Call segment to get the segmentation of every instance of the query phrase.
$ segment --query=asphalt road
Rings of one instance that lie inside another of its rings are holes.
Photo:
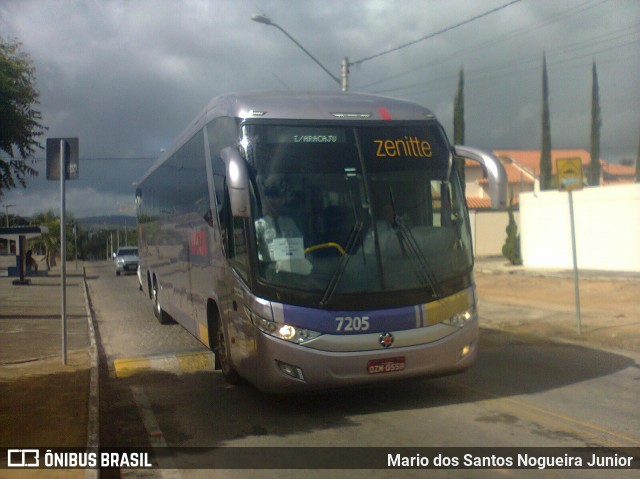
[[[87,265],[88,287],[97,322],[102,365],[100,390],[101,446],[108,446],[201,448],[181,450],[200,467],[207,467],[215,456],[215,447],[229,446],[260,447],[376,447],[392,449],[402,447],[596,447],[617,448],[640,447],[640,414],[637,407],[640,376],[638,366],[640,358],[634,353],[618,353],[482,328],[479,361],[466,373],[452,377],[413,380],[354,390],[332,391],[299,396],[269,396],[248,385],[228,386],[219,373],[204,365],[190,370],[170,359],[195,353],[199,357],[207,357],[207,350],[178,325],[160,325],[153,315],[151,302],[138,289],[136,276],[116,277],[112,263],[94,263]],[[637,471],[623,470],[510,469],[499,468],[475,470],[333,470],[330,477],[497,477],[636,477]],[[182,468],[184,456],[162,457],[160,471],[121,471],[123,477],[212,477],[211,470]],[[214,477],[300,477],[300,470],[217,470]],[[483,305],[482,316],[514,314],[490,303]],[[135,370],[118,369],[118,365],[132,360],[146,360],[145,367]],[[307,470],[305,477],[327,477],[327,471]],[[105,471],[102,477],[115,476],[115,471]]]

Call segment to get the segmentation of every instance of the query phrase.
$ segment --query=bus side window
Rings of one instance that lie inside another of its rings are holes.
[[[232,226],[231,215],[225,183],[226,169],[224,162],[220,157],[220,152],[223,148],[236,145],[238,141],[238,126],[237,119],[228,117],[222,117],[212,120],[207,126],[208,146],[212,165],[214,198],[216,211],[214,213],[217,217],[225,255],[230,259],[232,256]]]
[[[213,175],[215,195],[214,198],[215,206],[214,204],[216,218],[218,223],[223,246],[223,250],[226,257],[230,257],[229,249],[228,232],[229,219],[226,215],[231,213],[228,205],[228,201],[225,201],[227,193],[225,186],[225,180],[224,176],[217,174],[214,169],[214,175]]]
[[[232,261],[234,268],[241,276],[246,281],[248,281],[249,263],[246,238],[246,218],[240,217],[233,217],[233,254]]]
[[[229,259],[233,267],[244,280],[248,282],[249,270],[249,260],[247,246],[247,218],[232,216],[228,189],[225,185],[224,194],[224,199],[221,226],[221,233],[226,255]]]

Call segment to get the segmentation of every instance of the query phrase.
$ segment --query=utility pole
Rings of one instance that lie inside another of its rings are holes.
[[[9,223],[8,209],[11,207],[15,207],[17,205],[13,204],[3,204],[5,205],[0,205],[5,208],[6,227],[8,228],[10,226]],[[10,249],[11,240],[7,239],[7,255],[10,255],[11,250]]]
[[[344,92],[348,91],[348,86],[349,68],[350,64],[347,57],[342,58],[342,78],[341,76],[342,83],[341,81],[342,91]]]

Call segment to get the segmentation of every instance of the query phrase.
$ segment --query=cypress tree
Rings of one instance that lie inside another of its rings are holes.
[[[454,100],[454,117],[453,122],[454,144],[457,145],[464,145],[465,128],[464,119],[464,75],[463,68],[460,67],[457,91]],[[465,192],[465,159],[456,157],[454,160],[454,166],[458,172],[463,190],[463,195]]]
[[[464,138],[465,134],[464,111],[464,73],[462,67],[459,72],[458,86],[454,101],[454,144],[458,144],[463,145],[465,140]]]
[[[592,68],[592,99],[591,122],[591,145],[590,152],[591,158],[589,172],[589,185],[600,185],[600,130],[602,124],[599,97],[599,89],[596,65],[594,60]]]
[[[542,87],[543,98],[542,113],[542,142],[540,164],[540,185],[542,190],[546,190],[552,188],[552,175],[551,152],[551,143],[550,120],[548,92],[548,84],[546,58],[546,54],[543,54],[543,64]]]
[[[638,146],[638,150],[636,160],[635,177],[635,181],[636,183],[640,183],[640,142],[639,140]]]
[[[506,228],[507,236],[502,248],[502,253],[505,258],[507,258],[512,265],[521,265],[523,262],[521,254],[520,239],[518,232],[517,224],[515,220],[513,202],[514,201],[513,190],[510,194],[510,199],[508,207],[508,224]]]

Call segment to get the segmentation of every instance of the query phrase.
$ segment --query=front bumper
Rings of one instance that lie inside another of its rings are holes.
[[[262,391],[275,393],[292,392],[380,383],[405,378],[442,375],[464,371],[473,364],[477,356],[479,327],[477,318],[460,328],[439,324],[416,330],[393,332],[398,347],[347,351],[343,344],[344,336],[322,335],[323,349],[293,344],[256,331],[257,369],[255,383]],[[369,374],[369,361],[386,360],[403,357],[405,365],[402,370],[379,374]],[[295,378],[283,371],[282,364],[300,369],[304,380]],[[406,346],[409,337],[421,335],[433,341]],[[378,341],[379,333],[360,335],[359,342]]]

